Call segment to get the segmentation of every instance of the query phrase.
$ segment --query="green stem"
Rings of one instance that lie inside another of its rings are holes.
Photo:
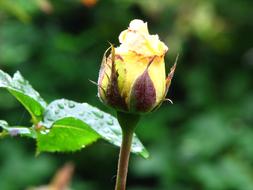
[[[117,114],[118,120],[121,126],[122,130],[122,142],[119,157],[118,164],[117,177],[116,181],[115,190],[125,190],[126,188],[126,181],[127,177],[128,167],[129,160],[131,147],[132,141],[133,136],[136,125],[137,124],[139,120],[139,116],[137,115],[129,114],[121,112],[118,112]]]

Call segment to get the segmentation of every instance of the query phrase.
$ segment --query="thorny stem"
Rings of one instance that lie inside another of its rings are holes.
[[[125,190],[126,188],[126,183],[128,168],[130,153],[132,141],[133,136],[136,125],[138,122],[140,117],[138,115],[128,114],[126,113],[118,112],[117,115],[122,131],[122,142],[119,157],[118,164],[117,177],[116,181],[115,190]]]

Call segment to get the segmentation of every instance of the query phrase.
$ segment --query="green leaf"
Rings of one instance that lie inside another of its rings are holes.
[[[31,115],[34,123],[37,127],[28,128],[22,127],[9,127],[7,123],[1,120],[0,127],[4,129],[1,135],[16,135],[18,134],[28,136],[33,138],[37,138],[37,152],[46,151],[52,152],[57,151],[73,151],[78,150],[94,142],[98,139],[101,138],[117,146],[121,146],[121,141],[122,135],[120,126],[116,118],[100,110],[85,103],[79,103],[72,101],[63,99],[54,101],[49,105],[47,106],[46,102],[41,98],[38,92],[33,89],[29,82],[25,80],[19,72],[16,72],[12,78],[6,73],[0,70],[0,87],[7,89],[15,98],[21,102]],[[134,133],[134,136],[131,151],[140,155],[146,159],[149,155],[147,151]],[[41,126],[43,128],[37,128]]]
[[[50,152],[61,151],[75,151],[85,147],[87,145],[92,143],[96,141],[100,136],[86,124],[80,120],[74,118],[68,117],[70,118],[64,118],[56,121],[53,125],[52,129],[50,131],[44,130],[46,131],[41,131],[42,133],[38,135],[38,140],[37,144],[38,148],[38,151],[46,151]]]
[[[15,126],[11,127],[9,125],[6,121],[2,120],[0,120],[0,128],[4,129],[3,130],[0,134],[0,137],[9,136],[16,136],[18,135],[25,136],[33,138],[37,137],[36,136],[36,135],[32,128],[23,127],[19,126]]]
[[[20,101],[30,114],[34,123],[38,123],[42,118],[43,113],[45,108],[47,104],[40,96],[38,92],[34,90],[27,80],[25,80],[19,72],[16,72],[12,78],[6,73],[1,70],[0,71],[0,87],[7,89],[18,101]]]
[[[105,140],[114,145],[119,146],[121,145],[121,141],[122,135],[120,126],[116,118],[86,103],[79,103],[72,101],[64,99],[59,99],[61,100],[56,100],[49,104],[45,111],[44,120],[40,124],[50,130],[48,134],[38,134],[38,152],[43,151],[60,151],[75,150],[80,149],[84,146],[93,142],[99,137]],[[147,151],[139,140],[135,134],[134,136],[131,151],[140,155],[145,158],[149,156]]]

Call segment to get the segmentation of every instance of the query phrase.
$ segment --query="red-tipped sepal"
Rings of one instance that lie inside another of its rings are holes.
[[[177,65],[178,57],[177,55],[176,60],[174,64],[170,70],[170,71],[166,79],[166,88],[164,98],[165,98],[168,92],[172,79],[173,78],[176,67]]]
[[[130,100],[130,110],[133,112],[142,113],[147,112],[152,110],[156,102],[156,91],[153,83],[150,77],[148,71],[148,67],[143,73],[142,75],[138,77],[134,83],[131,91]]]
[[[98,86],[98,88],[99,96],[103,103],[104,103],[118,110],[125,111],[127,111],[127,106],[124,99],[121,95],[119,91],[118,81],[118,77],[119,75],[116,69],[115,62],[115,50],[112,44],[110,48],[111,52],[108,58],[106,56],[106,52],[105,54],[102,63],[99,75]],[[107,77],[108,82],[104,88],[102,86],[102,82],[105,76],[106,77]],[[110,71],[110,75],[106,74],[106,69],[107,67]]]
[[[113,46],[111,46],[111,71],[110,80],[108,84],[108,86],[106,90],[106,99],[109,106],[113,107],[118,110],[127,111],[127,106],[125,102],[123,97],[121,95],[119,91],[118,81],[118,77],[119,75],[116,69],[115,64],[115,50]]]

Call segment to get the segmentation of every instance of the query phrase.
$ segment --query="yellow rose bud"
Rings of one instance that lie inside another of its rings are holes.
[[[158,35],[150,35],[147,27],[147,23],[145,23],[141,20],[132,20],[128,29],[121,32],[119,38],[120,46],[115,48],[112,46],[106,51],[100,68],[98,83],[98,94],[102,102],[120,111],[135,113],[144,113],[149,112],[158,107],[164,100],[174,73],[175,65],[172,68],[167,78],[166,79],[164,57],[166,52],[168,51],[168,47],[164,43],[160,41]],[[106,54],[110,50],[109,56]]]

